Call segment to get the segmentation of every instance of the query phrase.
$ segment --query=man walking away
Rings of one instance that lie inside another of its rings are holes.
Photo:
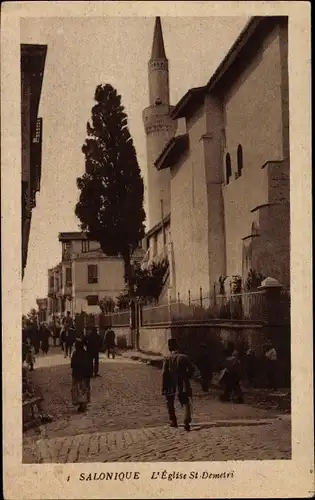
[[[210,383],[211,383],[213,372],[212,374],[212,370],[210,358],[208,354],[206,344],[200,344],[200,348],[199,353],[196,360],[196,364],[198,369],[200,373],[202,390],[205,392],[208,392]]]
[[[77,339],[75,343],[75,350],[71,358],[72,380],[72,402],[78,408],[78,412],[85,412],[87,408],[87,404],[90,403],[91,394],[90,383],[90,378],[92,375],[92,366],[90,357],[84,348],[81,339]]]
[[[105,344],[105,348],[107,352],[107,357],[110,358],[110,352],[112,355],[113,360],[115,357],[115,333],[112,329],[111,326],[106,332],[104,342]]]
[[[97,331],[97,329],[95,326],[91,328],[91,333],[87,336],[86,341],[87,351],[89,354],[91,358],[93,367],[93,371],[94,377],[99,377],[99,353],[101,345],[101,338]]]
[[[45,323],[44,322],[41,326],[41,347],[43,354],[46,354],[47,356],[49,349],[49,341],[50,333]]]
[[[63,345],[64,345],[65,357],[71,356],[72,347],[74,342],[74,328],[73,321],[72,319],[69,311],[67,311],[67,313],[66,317],[64,317],[62,321],[63,329],[61,336]]]
[[[225,371],[223,381],[225,387],[224,392],[220,399],[223,401],[230,401],[232,393],[236,393],[235,394],[237,398],[236,403],[244,403],[243,393],[240,386],[241,372],[241,367],[237,352],[234,347],[234,343],[229,342],[226,349],[226,357],[224,365],[224,369]]]
[[[166,401],[171,427],[178,427],[176,414],[175,411],[175,399],[177,394],[180,403],[184,408],[185,412],[184,419],[184,427],[186,431],[190,431],[191,415],[190,399],[192,396],[192,392],[190,380],[194,372],[194,369],[187,355],[179,353],[176,339],[172,338],[168,340],[168,347],[171,354],[164,359],[162,375],[162,394],[166,397]]]
[[[268,386],[270,389],[277,390],[276,376],[277,354],[276,350],[273,345],[272,342],[268,342],[266,345],[267,350],[265,354],[266,362],[266,370],[267,380]]]

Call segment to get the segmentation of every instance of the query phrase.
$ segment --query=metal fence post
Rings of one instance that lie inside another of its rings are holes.
[[[201,309],[203,306],[203,300],[202,291],[202,287],[200,287],[200,303]]]

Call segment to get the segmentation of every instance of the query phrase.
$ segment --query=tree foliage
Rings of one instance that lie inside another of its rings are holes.
[[[107,314],[109,313],[113,313],[115,309],[115,301],[110,297],[103,297],[99,302],[99,306],[102,312]]]
[[[130,288],[131,278],[131,257],[144,235],[144,227],[145,213],[143,207],[144,187],[133,142],[127,124],[127,116],[121,103],[121,97],[110,84],[97,85],[94,98],[96,102],[92,109],[91,123],[87,123],[87,138],[82,148],[85,158],[85,174],[77,180],[77,186],[80,191],[80,197],[75,209],[75,213],[81,222],[81,229],[87,233],[89,238],[99,242],[103,252],[107,255],[114,256],[121,255],[124,261],[126,283]]]

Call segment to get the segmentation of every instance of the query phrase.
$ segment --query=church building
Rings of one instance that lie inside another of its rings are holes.
[[[215,72],[203,87],[189,89],[175,106],[170,105],[169,72],[160,19],[156,17],[151,57],[149,63],[149,107],[144,110],[143,117],[147,143],[148,204],[147,263],[168,255],[169,267],[168,290],[169,298],[185,297],[189,292],[197,297],[201,286],[205,292],[211,293],[220,276],[241,276],[245,282],[250,269],[278,280],[283,286],[290,287],[290,181],[288,70],[288,17],[252,17]]]

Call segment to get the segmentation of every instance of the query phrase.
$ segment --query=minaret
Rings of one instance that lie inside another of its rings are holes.
[[[169,92],[169,76],[168,61],[166,57],[160,17],[156,17],[155,24],[151,57],[148,64],[149,90],[149,107],[143,111],[143,118],[146,135],[147,155],[147,180],[148,220],[147,231],[161,221],[163,212],[164,217],[170,213],[170,169],[158,171],[153,164],[167,143],[174,135],[177,125],[176,121],[171,119],[169,115],[172,109],[170,105]]]

